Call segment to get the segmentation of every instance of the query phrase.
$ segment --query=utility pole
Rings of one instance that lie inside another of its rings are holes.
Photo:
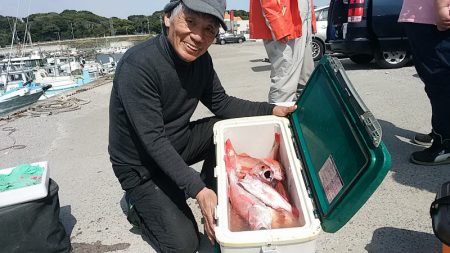
[[[74,39],[74,33],[73,26],[72,22],[70,23],[71,27],[72,35],[72,39]]]
[[[159,18],[160,22],[161,30],[161,34],[164,34],[163,25],[163,19],[161,14]]]
[[[110,24],[111,36],[115,36],[115,33],[113,25],[113,20],[112,19],[108,20],[110,21]]]
[[[149,19],[147,16],[147,22],[148,34],[150,34],[149,23]]]
[[[234,33],[234,11],[232,10],[230,10],[230,20],[231,32]]]

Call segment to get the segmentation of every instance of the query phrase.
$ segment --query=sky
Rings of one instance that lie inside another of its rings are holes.
[[[86,10],[104,17],[111,17],[126,18],[131,15],[150,15],[157,11],[162,10],[164,6],[170,0],[0,0],[0,15],[5,16],[13,16],[24,17],[30,14],[40,13],[55,12],[59,13],[66,9],[77,10]],[[227,0],[227,9],[237,9],[249,11],[249,0]],[[315,6],[321,6],[328,4],[329,0],[315,0]]]

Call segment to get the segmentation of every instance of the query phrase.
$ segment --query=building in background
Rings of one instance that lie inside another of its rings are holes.
[[[247,40],[249,37],[249,20],[243,20],[241,17],[233,15],[233,11],[231,10],[230,12],[226,12],[224,16],[224,20],[228,28],[228,31],[224,31],[222,27],[220,29],[220,33],[228,32],[237,34],[241,34],[245,36]]]

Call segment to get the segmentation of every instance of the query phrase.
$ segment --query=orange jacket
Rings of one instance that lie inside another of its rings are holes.
[[[302,23],[297,0],[250,0],[250,19],[249,24],[250,34],[250,38],[257,39],[266,39],[270,40],[273,39],[272,32],[276,40],[278,40],[288,35],[289,40],[297,38],[302,35]],[[314,10],[312,10],[312,18],[313,32],[316,33],[316,18],[315,20]],[[311,6],[313,6],[313,0],[311,0]],[[266,18],[268,22],[267,25]]]

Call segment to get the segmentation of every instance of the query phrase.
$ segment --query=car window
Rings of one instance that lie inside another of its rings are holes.
[[[320,16],[322,11],[315,11],[316,20],[319,21]]]
[[[317,13],[315,13],[316,17],[316,20],[319,21],[325,21],[327,20],[328,12],[328,8],[315,12]]]
[[[321,21],[326,21],[328,16],[328,8],[327,8],[323,10],[321,17]]]

